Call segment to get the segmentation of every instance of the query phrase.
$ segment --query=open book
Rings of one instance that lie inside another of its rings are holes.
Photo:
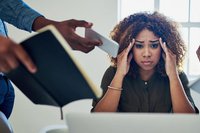
[[[69,45],[55,27],[50,25],[40,30],[36,35],[35,35],[20,43],[30,56],[36,65],[39,70],[34,74],[29,73],[27,69],[21,64],[18,68],[6,74],[8,77],[33,103],[38,104],[51,105],[61,107],[61,108],[68,103],[79,99],[99,97],[103,94],[101,88],[96,86],[93,82],[87,75],[81,67],[74,56],[70,46]]]

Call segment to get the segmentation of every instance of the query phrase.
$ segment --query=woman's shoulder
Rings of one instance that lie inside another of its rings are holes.
[[[187,80],[187,76],[186,73],[184,71],[180,71],[182,72],[179,72],[179,76],[180,78],[184,78],[185,79],[186,78]]]
[[[115,73],[117,68],[113,66],[109,66],[105,72],[105,73],[109,73],[110,74]]]
[[[184,71],[180,71],[182,72],[179,72],[179,77],[181,81],[186,83],[187,85],[189,82],[188,78],[185,72]]]
[[[105,72],[103,76],[102,82],[106,82],[109,81],[110,82],[113,78],[116,72],[116,67],[110,66],[109,66]]]
[[[115,74],[116,70],[116,68],[112,66],[108,67],[104,74],[101,82],[101,86],[103,90],[106,90],[108,85],[110,85],[111,82]]]

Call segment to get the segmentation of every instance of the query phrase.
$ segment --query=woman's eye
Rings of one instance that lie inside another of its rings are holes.
[[[139,49],[143,48],[143,45],[139,44],[135,44],[135,47]]]
[[[158,48],[158,44],[159,46],[158,42],[157,44],[151,44],[151,48],[155,48],[154,49]]]

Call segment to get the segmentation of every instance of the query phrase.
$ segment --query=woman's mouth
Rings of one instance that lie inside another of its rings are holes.
[[[145,65],[151,65],[152,63],[152,61],[142,61],[141,63]]]

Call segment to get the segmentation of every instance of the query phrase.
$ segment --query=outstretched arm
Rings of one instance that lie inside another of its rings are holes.
[[[81,37],[75,33],[76,28],[79,27],[89,28],[93,25],[92,24],[85,21],[73,20],[67,20],[60,22],[55,21],[47,19],[37,12],[31,8],[25,3],[21,0],[1,0],[0,3],[0,17],[2,20],[7,22],[21,29],[31,32],[31,31],[35,31],[46,26],[50,24],[54,25],[60,32],[64,37],[71,47],[75,50],[79,50],[86,53],[90,52],[95,46],[100,45],[100,41],[89,40],[85,38]],[[0,72],[8,72],[11,70],[16,68],[20,62],[25,65],[25,66],[29,71],[33,73],[36,72],[37,68],[36,67],[33,63],[31,59],[23,48],[10,39],[2,36],[0,36],[0,43],[1,41],[0,50]]]
[[[101,45],[101,42],[97,40],[92,40],[85,38],[82,37],[75,33],[77,27],[90,28],[92,27],[92,23],[87,22],[83,20],[76,20],[74,19],[62,21],[60,22],[47,19],[46,18],[41,16],[36,19],[33,24],[33,30],[35,31],[47,25],[51,24],[55,26],[60,32],[72,48],[72,49],[77,50],[79,50],[83,52],[87,53],[94,49],[95,46]]]

